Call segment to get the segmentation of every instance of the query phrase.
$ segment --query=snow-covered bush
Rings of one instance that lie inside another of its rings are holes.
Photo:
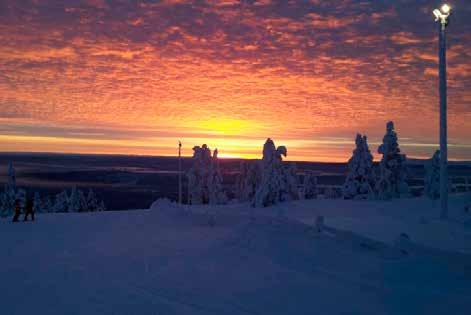
[[[305,174],[303,182],[303,195],[304,199],[316,199],[318,194],[317,181],[317,177],[311,172],[309,172]]]
[[[434,154],[432,158],[429,160],[425,166],[426,171],[424,183],[424,187],[425,193],[429,198],[434,199],[438,199],[440,196],[440,152],[438,149]]]
[[[107,210],[105,204],[104,200],[101,200],[98,205],[98,207],[96,211],[102,212],[100,211],[105,211]]]
[[[222,204],[227,202],[227,197],[222,186],[222,178],[217,155],[218,153],[216,148],[213,156],[211,156],[211,151],[205,143],[202,147],[196,146],[193,149],[193,164],[187,175],[188,179],[188,200],[190,204]]]
[[[150,210],[154,210],[152,211],[159,210],[176,209],[178,208],[179,209],[182,207],[176,202],[174,202],[167,198],[159,198],[152,203],[149,209]]]
[[[263,157],[261,163],[262,174],[260,187],[258,187],[253,204],[256,207],[266,207],[285,200],[297,199],[298,195],[296,190],[295,194],[292,188],[296,179],[294,175],[295,170],[284,170],[282,162],[282,156],[286,156],[288,150],[283,145],[276,148],[272,139],[268,138],[264,144],[263,153]]]
[[[327,187],[326,189],[325,187],[324,193],[323,195],[324,199],[338,199],[342,198],[342,193],[340,188],[331,187]]]
[[[399,148],[397,135],[394,129],[394,125],[392,121],[387,123],[386,133],[383,138],[383,142],[378,149],[378,153],[383,154],[380,164],[380,177],[376,184],[376,191],[378,199],[388,199],[400,197],[402,195],[408,194],[409,188],[406,182],[406,155],[399,153],[401,152]]]
[[[367,141],[367,137],[357,134],[355,142],[356,146],[352,156],[348,162],[348,173],[342,191],[344,199],[367,199],[372,197],[374,193],[375,181],[375,174],[373,168],[373,157],[369,149]]]

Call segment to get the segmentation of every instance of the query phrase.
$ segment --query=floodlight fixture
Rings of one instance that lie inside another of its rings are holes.
[[[451,13],[451,6],[447,4],[443,4],[440,8],[441,9],[435,9],[434,8],[433,13],[435,17],[435,21],[440,21],[440,22],[443,27],[447,26],[447,25],[449,21],[449,17]]]
[[[440,7],[442,8],[440,9],[443,14],[449,14],[451,10],[451,8],[448,4],[444,4]]]

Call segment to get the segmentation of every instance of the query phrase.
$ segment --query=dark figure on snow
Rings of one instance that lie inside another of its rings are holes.
[[[12,222],[18,222],[19,218],[21,214],[21,207],[19,199],[16,199],[15,202],[14,216]]]
[[[33,222],[35,218],[34,217],[33,203],[32,199],[28,199],[26,202],[25,209],[25,214],[23,222],[24,221],[28,221],[28,215],[31,214],[32,220]]]

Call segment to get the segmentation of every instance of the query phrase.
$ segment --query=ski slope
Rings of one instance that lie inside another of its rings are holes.
[[[11,314],[409,314],[468,314],[471,307],[471,234],[470,215],[462,214],[462,206],[470,195],[458,195],[451,199],[451,219],[446,224],[437,220],[439,207],[426,199],[407,199],[388,202],[328,200],[297,201],[263,209],[254,209],[246,205],[180,207],[162,200],[155,203],[150,210],[91,213],[55,214],[39,214],[36,222],[14,224],[5,220],[0,221],[2,248],[0,252],[0,314]],[[318,215],[324,215],[326,228],[319,233],[313,225]],[[395,241],[400,233],[407,233],[412,241],[398,246]]]

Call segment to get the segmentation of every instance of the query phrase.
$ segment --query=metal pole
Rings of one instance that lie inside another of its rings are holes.
[[[446,23],[443,19],[439,25],[439,79],[440,101],[440,187],[441,219],[448,219],[448,182],[447,159],[447,88],[446,65]]]
[[[178,150],[179,158],[179,167],[178,180],[179,182],[178,201],[181,206],[182,202],[182,171],[181,154],[181,149],[182,145],[180,141],[179,142],[179,152]]]

